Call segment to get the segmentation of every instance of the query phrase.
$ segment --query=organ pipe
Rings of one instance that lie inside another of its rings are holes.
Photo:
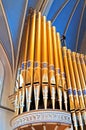
[[[59,59],[60,68],[61,72],[60,71],[61,77],[61,83],[62,89],[63,90],[59,89],[59,94],[61,105],[60,104],[60,109],[62,109],[62,90],[63,92],[64,101],[65,105],[65,109],[67,110],[67,94],[66,89],[67,91],[66,81],[65,74],[63,61],[62,54],[62,48],[60,39],[60,35],[61,34],[57,33],[57,48]]]
[[[35,37],[35,30],[36,16],[36,11],[34,10],[31,16],[30,32],[29,38],[28,45],[29,50],[27,54],[27,81],[26,85],[27,83],[26,92],[26,97],[27,111],[31,110],[30,109],[31,101],[32,92],[33,78],[33,69],[34,55],[34,51]]]
[[[70,111],[73,123],[75,130],[79,130],[78,129],[79,126],[81,130],[84,130],[83,127],[86,123],[86,56],[75,52],[71,52],[71,50],[66,48],[67,47],[62,47],[60,38],[60,34],[56,32],[56,30],[55,26],[52,26],[51,21],[46,21],[46,16],[42,16],[40,11],[38,12],[31,10],[26,20],[24,28],[23,33],[20,51],[19,61],[16,79],[16,84],[14,98],[15,96],[15,111],[16,115],[22,114],[25,111],[29,111],[33,109],[39,110],[37,109],[41,108],[48,109],[48,108],[57,109],[57,108],[61,110]]]
[[[35,98],[34,96],[35,100],[35,105],[36,111],[38,109],[39,99],[40,92],[41,78],[41,13],[39,12],[36,17],[37,17],[36,20],[36,24],[35,39],[35,48],[34,63],[34,94]]]
[[[51,23],[49,20],[47,23],[47,37],[48,51],[48,57],[49,71],[49,82],[51,97],[53,109],[55,109],[55,97],[56,87],[55,83],[56,85],[55,76],[55,72],[54,63],[53,50],[52,36]]]
[[[44,108],[47,109],[47,105],[48,93],[48,58],[47,45],[47,33],[46,22],[46,18],[44,15],[42,18],[42,27],[41,25],[42,33],[42,51],[41,56],[42,54],[42,61],[41,59],[42,65],[42,88],[43,96],[44,104]]]

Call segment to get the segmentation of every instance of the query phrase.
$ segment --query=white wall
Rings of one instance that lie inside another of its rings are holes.
[[[13,112],[0,108],[0,130],[12,130],[12,129],[10,125],[10,121],[12,118],[14,114]]]

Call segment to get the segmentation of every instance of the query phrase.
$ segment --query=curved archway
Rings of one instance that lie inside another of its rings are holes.
[[[6,108],[7,108],[11,109],[12,107],[8,98],[9,95],[13,93],[14,89],[13,78],[12,69],[10,65],[9,61],[4,49],[0,43],[0,71],[1,73],[0,74],[1,86],[0,85],[1,89],[0,100],[0,105]]]

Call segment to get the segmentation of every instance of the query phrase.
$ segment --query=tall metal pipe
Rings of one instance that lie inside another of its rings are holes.
[[[55,109],[55,96],[56,88],[55,85],[56,87],[55,83],[56,85],[55,77],[55,73],[54,62],[53,49],[52,36],[51,26],[51,22],[49,20],[47,23],[47,37],[48,51],[48,57],[49,71],[49,83],[51,96],[52,104],[53,109]]]
[[[36,15],[36,11],[34,10],[31,16],[31,21],[30,28],[29,39],[28,43],[29,41],[28,46],[27,61],[27,70],[26,77],[27,79],[26,86],[27,84],[26,89],[26,99],[27,111],[31,110],[30,109],[31,101],[32,92],[33,80],[33,68],[34,56],[34,52],[35,38],[35,29]]]
[[[21,61],[20,62],[22,63],[19,63],[21,67],[20,79],[19,92],[19,96],[20,110],[20,114],[23,113],[24,105],[25,95],[25,91],[26,77],[26,60],[27,52],[26,54],[27,50],[28,42],[27,43],[28,36],[27,38],[28,33],[27,35],[28,31],[28,26],[29,26],[28,22],[30,18],[28,16],[27,23],[25,23],[25,28],[24,29],[22,41],[21,52],[20,57]]]
[[[34,61],[34,91],[35,105],[36,111],[38,109],[39,99],[40,92],[41,78],[41,14],[42,13],[38,12],[36,18],[36,25],[35,34],[36,32],[35,37],[36,35],[35,40],[35,49],[34,52],[35,50]]]
[[[85,59],[86,55],[84,58],[84,55],[82,54],[80,54],[80,60],[83,73],[85,81],[86,84],[86,57]]]
[[[79,110],[80,109],[78,96],[76,83],[75,78],[73,67],[71,55],[71,52],[69,48],[67,51],[67,56],[69,68],[69,70],[71,81],[73,92],[74,99],[75,105],[75,110]]]
[[[79,125],[81,128],[83,130],[83,126],[81,114],[83,110],[84,114],[85,112],[85,106],[82,92],[81,86],[81,82],[80,81],[78,69],[76,61],[76,53],[74,52],[72,52],[72,59],[74,71],[76,83],[78,92],[79,101],[81,112],[79,111],[76,112],[78,117],[78,121]]]
[[[57,36],[57,48],[59,59],[60,68],[61,72],[61,80],[62,91],[61,90],[60,88],[59,91],[60,89],[59,93],[60,101],[59,100],[60,104],[60,109],[62,109],[62,93],[63,90],[63,94],[65,107],[66,111],[67,109],[67,90],[66,81],[65,74],[63,61],[62,54],[62,49],[61,45],[60,36],[58,32],[56,36]]]
[[[84,97],[85,107],[86,105],[86,85],[83,74],[81,65],[79,55],[80,57],[79,53],[76,53],[77,66],[79,74],[81,84],[82,90],[82,92]]]
[[[76,55],[75,57],[76,53],[74,52],[72,52],[72,60],[74,71],[76,83],[78,92],[79,100],[80,104],[80,108],[81,110],[85,109],[84,101],[82,92],[81,85],[80,81],[79,74],[76,62]]]
[[[78,130],[78,126],[77,117],[75,111],[71,111],[71,113],[73,124],[75,130]]]
[[[62,50],[63,54],[63,58],[64,64],[66,75],[67,81],[68,93],[70,105],[70,109],[71,111],[75,110],[74,101],[73,97],[72,88],[70,76],[68,63],[67,56],[67,51],[66,47],[63,47]]]
[[[41,52],[42,57],[41,62],[42,60],[42,88],[43,96],[44,104],[44,108],[47,109],[47,105],[48,93],[48,59],[47,46],[47,34],[46,30],[47,32],[46,27],[46,18],[44,15],[42,18],[42,23],[41,27],[42,31],[41,30],[42,35],[41,33],[42,37],[41,37],[42,51],[41,49],[42,54]]]
[[[52,30],[52,37],[54,52],[54,58],[55,70],[56,84],[57,91],[59,104],[60,108],[61,110],[62,108],[62,90],[61,86],[62,88],[61,81],[61,77],[60,68],[59,57],[57,48],[58,44],[56,33],[56,29],[53,25]],[[67,98],[65,98],[66,100],[64,101],[65,105],[65,108],[67,111]]]

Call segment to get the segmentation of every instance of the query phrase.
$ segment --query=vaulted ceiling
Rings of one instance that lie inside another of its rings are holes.
[[[27,10],[31,7],[36,8],[36,9],[41,11],[43,15],[45,15],[47,16],[47,20],[51,20],[52,21],[52,25],[56,26],[57,31],[60,32],[61,37],[63,35],[67,36],[66,37],[66,46],[72,50],[73,51],[80,51],[80,48],[82,48],[82,44],[85,44],[85,42],[83,39],[83,38],[85,39],[85,35],[86,27],[85,23],[86,19],[86,4],[85,0],[46,0],[40,0],[42,1],[36,0],[25,0],[27,1],[22,0],[18,0],[18,2],[17,2],[14,0],[2,0],[2,4],[4,11],[5,12],[8,25],[10,34],[8,35],[11,35],[10,42],[8,37],[8,39],[3,38],[7,30],[6,29],[4,25],[2,26],[1,26],[0,33],[0,39],[3,43],[3,45],[8,56],[9,61],[11,65],[11,66],[15,67],[14,64],[16,63],[16,59],[19,49],[19,44],[23,26],[25,14],[26,14],[26,10]],[[5,20],[1,19],[0,22],[2,22],[1,25],[5,24]],[[11,43],[8,47],[8,44],[7,43]],[[0,10],[0,13],[2,16],[1,12]],[[3,32],[2,30],[3,27]]]
[[[14,74],[17,67],[18,58],[21,41],[22,32],[24,24],[25,17],[30,7],[34,8],[38,11],[42,11],[42,15],[46,15],[47,19],[52,21],[52,25],[56,26],[56,30],[59,32],[61,36],[64,35],[66,36],[66,40],[65,42],[67,47],[71,49],[73,51],[77,51],[81,52],[86,53],[86,1],[84,0],[17,0],[19,1],[13,0],[0,0],[0,45],[2,46],[8,60],[12,75],[11,73],[10,75],[12,76],[13,72]]]

